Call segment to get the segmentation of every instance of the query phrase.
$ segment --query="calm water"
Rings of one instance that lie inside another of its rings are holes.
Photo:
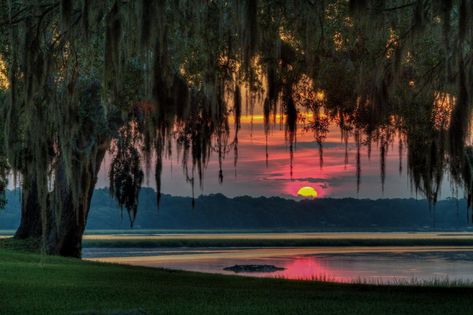
[[[238,264],[269,264],[285,268],[285,270],[268,273],[238,273],[238,275],[261,277],[272,277],[289,279],[320,280],[343,282],[394,283],[415,281],[419,282],[436,280],[449,281],[473,282],[473,247],[370,247],[343,247],[331,248],[280,248],[246,249],[161,249],[129,248],[111,249],[101,248],[85,249],[84,258],[103,261],[144,266],[223,274],[236,274],[231,271],[224,271],[223,268]]]

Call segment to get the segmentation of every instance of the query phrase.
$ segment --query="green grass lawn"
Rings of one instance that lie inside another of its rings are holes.
[[[443,314],[471,314],[473,310],[473,288],[409,287],[389,287],[358,285],[345,285],[268,279],[245,278],[234,276],[224,276],[95,263],[57,257],[46,257],[42,259],[40,255],[4,249],[0,249],[0,314],[186,314],[341,314],[345,315],[360,314]]]

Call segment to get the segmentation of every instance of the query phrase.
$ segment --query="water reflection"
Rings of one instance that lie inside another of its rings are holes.
[[[237,275],[257,277],[266,277],[299,280],[314,280],[347,283],[355,282],[383,284],[398,283],[418,283],[434,281],[449,281],[467,283],[473,282],[473,247],[421,247],[403,248],[399,247],[365,248],[281,248],[259,249],[180,249],[176,250],[136,249],[86,249],[85,254],[88,259],[135,265],[201,272],[224,274],[236,274],[222,269],[226,267],[246,264],[265,265],[272,265],[285,268],[285,270],[270,272],[241,272]]]
[[[318,279],[322,280],[331,281],[344,282],[350,280],[345,276],[334,276],[338,273],[335,266],[332,266],[323,260],[316,256],[309,257],[307,256],[296,256],[285,264],[284,263],[284,268],[286,268],[279,276],[286,279]]]

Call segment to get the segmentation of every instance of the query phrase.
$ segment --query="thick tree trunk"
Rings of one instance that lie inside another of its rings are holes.
[[[50,203],[46,225],[46,250],[48,254],[81,258],[82,243],[82,239],[85,229],[91,201],[101,163],[108,147],[108,143],[101,145],[98,149],[95,158],[85,165],[77,172],[78,177],[74,179],[81,188],[81,193],[76,199],[79,203],[75,202],[71,187],[66,182],[65,170],[63,166],[59,166],[55,178],[55,188],[49,199]]]
[[[85,229],[88,212],[93,191],[93,187],[89,191],[80,196],[80,205],[74,205],[71,190],[66,186],[57,188],[60,190],[59,195],[62,199],[50,207],[49,215],[46,226],[46,250],[48,254],[75,257],[81,257],[82,243],[82,237]],[[57,207],[61,207],[59,212]]]
[[[15,234],[15,238],[20,239],[36,238],[40,238],[42,234],[42,225],[40,204],[38,201],[37,185],[35,179],[31,177],[25,176],[22,186],[21,205],[21,219],[20,224]]]

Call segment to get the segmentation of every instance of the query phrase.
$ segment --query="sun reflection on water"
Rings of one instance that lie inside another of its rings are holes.
[[[295,257],[282,267],[287,268],[276,276],[287,279],[302,280],[314,280],[338,282],[350,282],[353,278],[345,275],[344,270],[335,270],[326,263],[314,257],[298,256],[300,257]]]

